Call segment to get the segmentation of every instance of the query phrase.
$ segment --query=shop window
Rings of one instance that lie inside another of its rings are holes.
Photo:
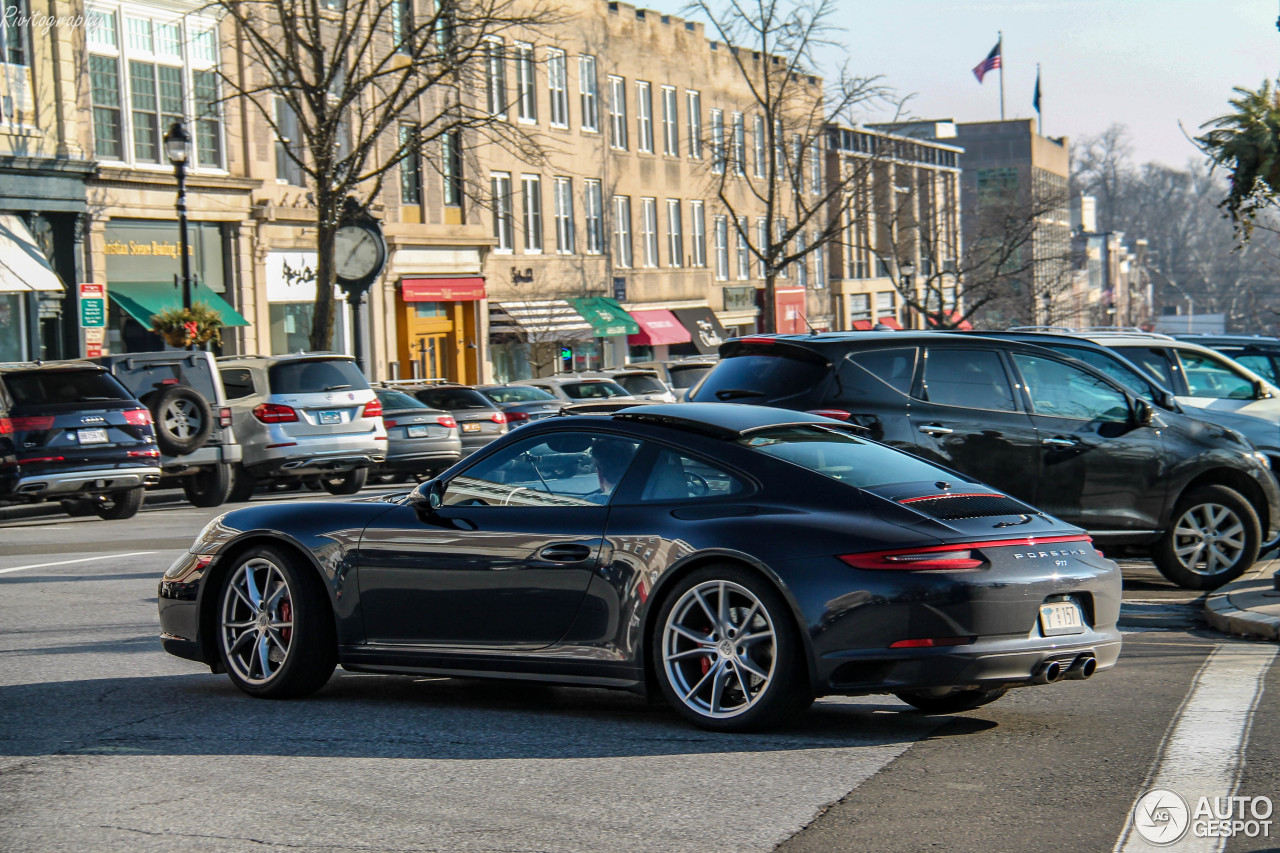
[[[412,303],[415,318],[420,320],[425,319],[439,319],[448,317],[448,308],[445,302],[414,302]]]

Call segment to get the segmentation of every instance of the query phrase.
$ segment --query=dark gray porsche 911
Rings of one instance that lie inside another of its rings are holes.
[[[685,718],[705,728],[738,731],[776,724],[822,695],[890,693],[929,713],[950,713],[993,702],[1010,688],[1086,677],[1114,665],[1119,653],[1120,572],[1080,530],[957,474],[861,437],[844,423],[793,411],[719,404],[637,406],[603,416],[562,417],[536,422],[488,446],[409,494],[382,502],[296,503],[238,509],[211,522],[160,583],[159,604],[164,648],[227,673],[244,693],[267,698],[300,697],[324,686],[337,663],[351,671],[501,677],[660,692]]]

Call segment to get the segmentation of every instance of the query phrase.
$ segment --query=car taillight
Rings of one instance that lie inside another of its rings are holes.
[[[381,403],[376,399],[366,403],[362,411],[361,417],[370,418],[382,416],[383,408]]]
[[[133,450],[127,451],[127,457],[134,458],[159,457],[159,451],[155,447],[143,450]]]
[[[47,457],[34,457],[18,459],[18,464],[45,463],[57,463],[66,461],[64,456],[49,456]]]
[[[32,417],[0,418],[0,435],[13,434],[20,431],[34,431],[51,429],[54,422],[54,416],[34,416]]]
[[[384,426],[388,428],[397,426],[398,422],[394,420],[384,418]]]
[[[436,423],[447,428],[453,429],[457,428],[457,422],[454,417],[447,415],[437,416]]]
[[[807,413],[813,414],[843,421],[848,421],[851,416],[850,412],[840,409],[815,409],[813,410],[807,410]]]
[[[137,426],[141,426],[150,425],[154,423],[150,412],[144,408],[128,410],[123,412],[125,422],[130,425]]]
[[[739,338],[737,342],[744,344],[771,345],[777,343],[774,339],[767,337],[750,336],[750,337]]]
[[[495,412],[491,417],[492,421],[498,424],[503,424],[508,422],[508,416],[503,412]]]
[[[530,419],[528,413],[517,411],[507,412],[506,417],[508,422],[523,421]]]
[[[923,638],[900,640],[889,644],[890,649],[907,648],[924,648],[966,645],[974,642],[976,638],[972,636],[960,637]]]
[[[298,413],[291,407],[278,404],[265,403],[259,405],[253,409],[253,414],[260,422],[268,424],[277,423],[298,422]]]
[[[1006,547],[1038,547],[1050,544],[1068,542],[1092,542],[1091,537],[1078,535],[1029,537],[974,542],[839,555],[839,559],[851,566],[862,569],[921,570],[948,571],[974,569],[985,565],[987,561],[982,557],[981,550],[985,548]]]
[[[233,422],[233,417],[231,407],[221,407],[218,411],[218,426],[224,428],[231,427]]]

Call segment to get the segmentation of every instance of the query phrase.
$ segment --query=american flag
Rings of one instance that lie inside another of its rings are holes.
[[[973,68],[973,72],[979,83],[981,84],[986,73],[1001,67],[1001,42],[998,41],[983,61]]]

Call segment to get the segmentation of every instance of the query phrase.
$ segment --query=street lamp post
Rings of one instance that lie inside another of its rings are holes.
[[[185,184],[186,164],[190,154],[191,138],[183,123],[178,121],[173,123],[164,137],[164,143],[167,157],[174,166],[178,189],[176,208],[179,219],[179,246],[181,269],[182,307],[188,310],[192,307],[192,282],[190,272],[188,229]]]
[[[899,264],[899,275],[903,293],[902,294],[904,300],[915,297],[912,289],[912,279],[915,272],[915,267],[913,263],[908,261]]]

